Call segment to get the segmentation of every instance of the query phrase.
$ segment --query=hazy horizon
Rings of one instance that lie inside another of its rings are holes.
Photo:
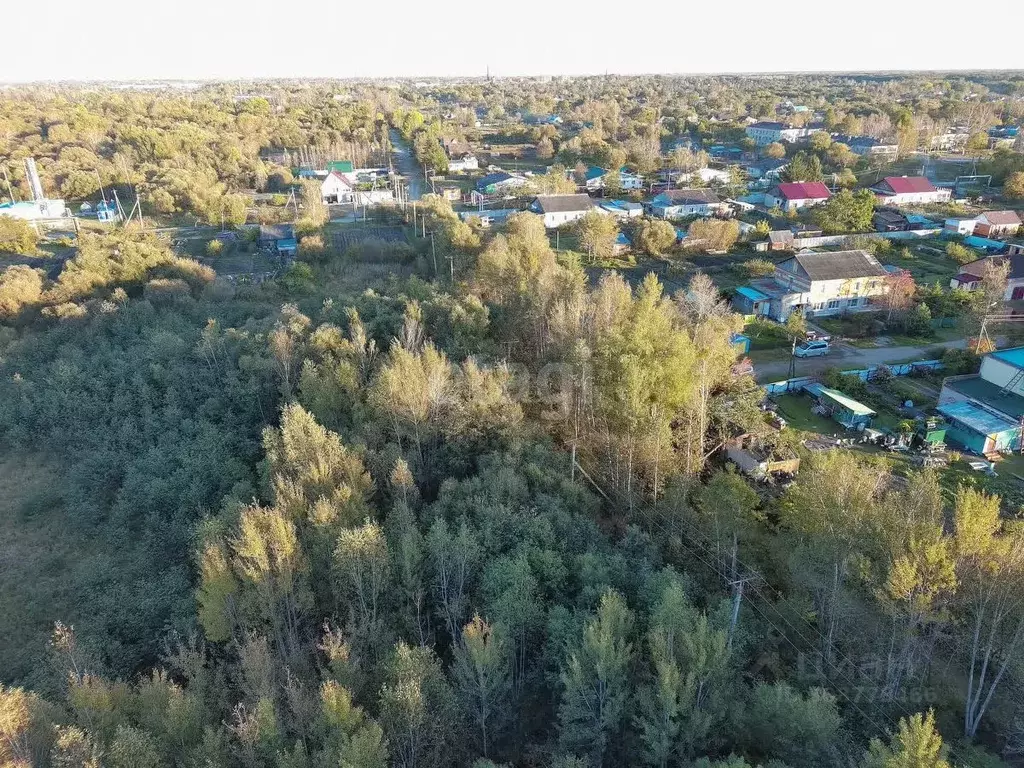
[[[11,84],[63,81],[186,81],[483,77],[488,68],[495,77],[626,75],[697,75],[904,72],[1018,71],[1023,62],[1008,43],[970,42],[929,3],[866,0],[851,14],[846,6],[808,9],[805,13],[767,9],[747,0],[730,5],[726,14],[709,7],[684,8],[657,0],[633,12],[616,5],[603,12],[592,4],[564,3],[543,7],[462,6],[457,13],[403,0],[384,6],[339,7],[324,0],[310,0],[286,8],[266,0],[182,0],[174,6],[135,7],[123,12],[96,13],[97,6],[66,0],[54,0],[47,6],[45,30],[36,31],[42,15],[26,4],[6,9],[9,29],[33,31],[11,36],[0,81]],[[985,7],[985,16],[1006,18],[1010,28],[1024,17],[1019,3],[997,0]]]

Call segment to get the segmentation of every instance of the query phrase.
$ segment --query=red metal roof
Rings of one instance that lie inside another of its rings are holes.
[[[909,177],[887,177],[882,180],[895,194],[919,193],[923,193],[936,191],[936,188],[927,178],[918,176],[913,176]]]
[[[818,199],[825,199],[830,197],[830,192],[824,183],[820,182],[797,182],[795,183],[782,183],[778,185],[779,195],[787,200]]]

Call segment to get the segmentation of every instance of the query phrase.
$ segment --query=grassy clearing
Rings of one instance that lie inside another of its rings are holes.
[[[786,420],[791,428],[799,431],[832,436],[846,431],[842,426],[828,418],[812,413],[813,400],[808,396],[801,394],[787,394],[775,397],[774,399],[778,406],[778,411]]]
[[[58,484],[58,479],[39,456],[9,456],[0,460],[0,667],[4,679],[17,679],[29,673],[43,655],[55,620],[73,623],[77,617],[75,585],[81,588],[84,582],[71,576],[72,571],[89,571],[97,555],[88,541],[76,535],[76,525],[61,499],[53,490]]]
[[[918,284],[931,284],[937,282],[946,286],[959,269],[959,264],[945,254],[946,241],[937,238],[914,242],[906,247],[911,258],[902,258],[903,248],[897,245],[892,251],[880,257],[880,261],[908,270]]]
[[[768,320],[756,320],[745,325],[742,333],[751,339],[751,351],[766,350],[784,350],[783,358],[790,354],[792,344],[782,325]]]

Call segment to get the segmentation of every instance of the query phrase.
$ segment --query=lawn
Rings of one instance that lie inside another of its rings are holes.
[[[782,357],[788,356],[791,350],[791,341],[782,325],[768,320],[756,320],[745,325],[742,333],[751,339],[751,351],[764,350],[782,350],[786,353]]]
[[[944,286],[949,284],[950,279],[957,273],[960,265],[954,260],[945,254],[946,241],[937,239],[930,239],[919,241],[915,241],[906,246],[911,258],[900,258],[904,247],[894,243],[895,247],[888,253],[879,255],[879,260],[884,264],[890,264],[908,270],[918,284],[930,284],[938,282]]]
[[[827,435],[837,435],[846,431],[841,425],[830,419],[811,412],[813,401],[809,396],[801,394],[785,394],[773,398],[778,406],[778,411],[786,420],[791,428],[799,431]]]

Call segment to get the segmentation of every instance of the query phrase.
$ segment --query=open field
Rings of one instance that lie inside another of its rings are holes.
[[[368,240],[378,240],[384,242],[408,242],[408,233],[406,229],[397,226],[359,225],[343,225],[339,226],[332,226],[328,231],[332,247],[340,253],[352,245]]]

